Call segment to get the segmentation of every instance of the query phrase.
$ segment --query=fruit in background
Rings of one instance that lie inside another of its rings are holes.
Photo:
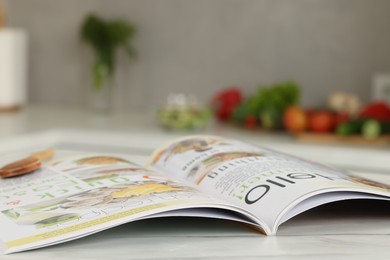
[[[257,115],[259,116],[262,126],[267,129],[280,129],[283,125],[283,115],[286,109],[290,106],[298,104],[300,95],[300,88],[296,83],[292,82],[283,82],[272,85],[269,87],[260,87],[258,92],[255,97],[257,108]]]
[[[389,105],[385,102],[381,101],[377,101],[367,105],[361,110],[359,114],[359,118],[353,120],[349,120],[339,125],[336,130],[336,133],[342,135],[361,135],[367,139],[375,139],[381,135],[390,133],[390,109]]]
[[[339,91],[336,91],[329,95],[328,100],[328,107],[333,111],[339,113],[345,113],[354,116],[359,112],[361,105],[361,100],[356,94]]]
[[[368,139],[374,139],[380,136],[381,132],[382,131],[380,122],[374,119],[370,119],[366,121],[365,121],[362,126],[361,132],[363,136],[364,137]]]
[[[325,133],[332,132],[334,129],[336,125],[336,119],[334,114],[330,112],[326,111],[318,111],[316,112],[311,112],[309,116],[308,117],[308,126],[309,130],[318,133]]]
[[[257,126],[258,122],[257,122],[258,120],[256,116],[252,115],[248,115],[245,119],[244,122],[244,126],[249,129],[253,129]]]
[[[221,91],[215,94],[211,101],[211,105],[216,116],[218,120],[224,122],[228,121],[231,117],[234,110],[242,101],[242,94],[240,89],[235,87],[233,87]]]
[[[343,112],[335,114],[335,121],[336,127],[343,123],[348,121],[349,119],[350,121],[350,115],[347,113],[341,113]]]
[[[346,136],[351,135],[357,135],[361,134],[364,137],[368,139],[375,139],[381,135],[390,133],[390,121],[381,121],[373,119],[358,118],[356,119],[350,120],[339,125],[336,130],[337,134]]]
[[[382,101],[378,101],[369,104],[364,107],[363,108],[359,113],[359,117],[364,118],[377,119],[375,120],[384,121],[389,120],[390,122],[390,108],[388,104],[386,102]]]
[[[260,86],[256,94],[247,98],[237,106],[235,108],[232,115],[232,120],[240,124],[245,125],[248,119],[246,118],[250,118],[251,125],[256,122],[256,125],[260,124],[267,129],[277,129],[282,128],[282,121],[283,113],[287,107],[297,104],[299,100],[300,90],[298,85],[292,82],[282,82],[266,87]],[[256,121],[252,119],[253,115],[258,119]]]
[[[305,131],[307,127],[307,115],[303,109],[298,106],[289,106],[285,111],[283,115],[283,123],[285,128],[289,131],[293,133],[297,133]]]

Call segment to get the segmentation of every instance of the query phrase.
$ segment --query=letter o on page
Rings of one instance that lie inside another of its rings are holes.
[[[248,204],[252,204],[256,202],[262,198],[270,189],[270,186],[268,185],[258,185],[253,188],[246,194],[245,198],[245,202]]]

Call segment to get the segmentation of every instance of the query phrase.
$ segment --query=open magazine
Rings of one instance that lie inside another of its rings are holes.
[[[351,199],[371,199],[390,200],[390,186],[351,175],[345,172],[268,149],[216,136],[189,136],[169,143],[159,148],[151,155],[148,165],[144,167],[134,164],[125,156],[101,154],[86,154],[63,158],[56,158],[32,174],[0,180],[0,250],[5,254],[43,247],[79,238],[116,226],[133,221],[144,219],[171,216],[185,216],[217,218],[237,221],[251,225],[266,235],[276,234],[279,225],[298,214],[316,206],[335,201]]]

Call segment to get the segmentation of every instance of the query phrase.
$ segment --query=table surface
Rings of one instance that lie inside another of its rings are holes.
[[[311,210],[296,217],[281,225],[277,235],[267,237],[259,234],[242,225],[228,221],[196,218],[164,218],[139,221],[130,223],[77,240],[37,250],[3,256],[0,259],[84,259],[257,259],[262,256],[277,259],[330,259],[366,259],[370,257],[385,259],[390,257],[390,208],[388,202],[377,202],[366,205],[355,202],[343,202]],[[35,149],[53,142],[65,148],[87,151],[120,152],[132,153],[140,162],[145,161],[152,150],[162,143],[187,133],[168,132],[161,129],[155,121],[152,113],[139,113],[135,112],[107,115],[96,115],[82,109],[41,106],[32,106],[14,114],[0,114],[0,155],[25,149]],[[214,124],[208,128],[195,134],[202,133],[223,135],[236,138],[344,168],[372,178],[390,183],[390,147],[359,147],[336,145],[322,145],[297,143],[293,138],[280,133],[274,134],[255,131],[247,131]]]

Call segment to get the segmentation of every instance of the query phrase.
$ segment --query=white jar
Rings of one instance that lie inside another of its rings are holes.
[[[4,29],[0,29],[0,111],[11,110],[21,107],[26,103],[27,97],[27,36],[25,31],[18,29],[10,29],[6,28]]]

